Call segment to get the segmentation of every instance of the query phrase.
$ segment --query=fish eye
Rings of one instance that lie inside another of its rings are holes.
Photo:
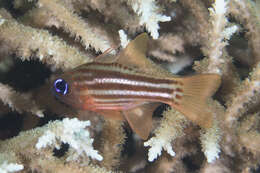
[[[66,81],[62,79],[56,79],[54,83],[54,85],[55,91],[64,95],[66,95],[68,92],[68,85]]]

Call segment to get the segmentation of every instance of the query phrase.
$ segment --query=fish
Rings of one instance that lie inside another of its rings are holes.
[[[221,77],[217,74],[199,74],[188,76],[177,76],[172,74],[154,63],[146,57],[148,38],[148,34],[144,33],[138,36],[127,45],[127,47],[111,60],[106,55],[98,57],[95,61],[81,65],[56,77],[52,83],[52,90],[56,98],[63,103],[77,110],[84,110],[96,112],[108,118],[126,120],[134,132],[140,136],[144,140],[148,138],[152,128],[152,115],[155,107],[154,104],[163,103],[167,104],[184,115],[188,119],[194,123],[204,128],[210,128],[212,125],[213,117],[212,112],[208,110],[207,100],[216,92],[220,85],[221,81]]]

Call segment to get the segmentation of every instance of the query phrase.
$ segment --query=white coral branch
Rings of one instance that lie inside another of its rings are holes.
[[[256,96],[260,94],[260,63],[258,63],[250,74],[250,77],[244,80],[236,91],[233,95],[232,99],[227,103],[227,107],[228,106],[226,111],[225,120],[224,120],[227,125],[227,126],[232,127],[239,117],[248,110],[248,106],[246,105],[252,105],[258,100],[253,98]]]
[[[24,166],[19,164],[13,163],[9,163],[6,161],[4,161],[4,162],[0,164],[0,172],[3,173],[11,173],[23,170],[24,168]]]
[[[118,31],[120,39],[120,43],[123,48],[125,48],[128,44],[130,41],[127,37],[127,36],[124,30],[123,31],[122,29]]]
[[[224,39],[225,38],[227,40],[229,40],[233,34],[237,32],[239,29],[240,28],[236,25],[231,26],[226,28],[225,29],[222,33]]]
[[[145,24],[146,29],[151,33],[151,35],[154,39],[158,39],[159,37],[159,31],[158,33],[159,28],[160,28],[158,23],[161,22],[166,22],[171,20],[171,17],[160,14],[160,9],[156,4],[154,0],[129,0],[128,2],[131,4],[132,8],[136,14],[140,17],[140,21],[139,24],[141,25]]]
[[[219,129],[217,120],[214,120],[213,126],[211,128],[203,130],[202,129],[200,139],[201,141],[202,149],[206,157],[208,162],[210,163],[214,162],[218,157],[219,159],[220,148],[219,141],[220,143],[221,136],[220,127]]]
[[[42,117],[44,116],[43,112],[35,103],[32,99],[30,95],[25,93],[19,93],[15,91],[14,90],[14,89],[7,85],[1,84],[0,82],[0,100],[6,105],[7,105],[14,110],[15,110],[20,113],[25,112],[31,112],[31,113],[40,117]]]
[[[0,25],[2,25],[5,21],[5,19],[1,17],[3,16],[0,15]]]
[[[161,155],[162,149],[166,150],[168,154],[172,155],[170,156],[175,156],[175,152],[173,151],[171,142],[178,137],[182,136],[183,134],[183,129],[186,125],[187,121],[185,117],[180,113],[174,110],[170,109],[166,111],[165,110],[164,115],[162,121],[160,125],[155,131],[155,136],[151,138],[151,139],[144,143],[144,146],[148,147],[148,146],[152,147],[149,150],[148,155],[148,159],[150,162],[154,161],[157,157]]]
[[[16,20],[6,19],[0,27],[0,40],[14,51],[15,51],[19,57],[20,55],[22,60],[30,60],[32,56],[31,55],[36,53],[36,55],[40,61],[53,65],[57,68],[70,69],[75,67],[84,63],[90,62],[93,60],[83,54],[75,47],[70,46],[64,41],[57,36],[53,36],[48,32],[44,30],[37,29],[17,23]],[[10,37],[10,35],[15,35],[17,38]],[[23,43],[26,42],[26,44]]]
[[[225,60],[222,57],[222,52],[224,47],[228,44],[227,42],[234,33],[238,30],[238,26],[234,26],[227,28],[228,21],[226,17],[227,13],[228,5],[229,0],[215,0],[215,3],[213,4],[213,8],[209,8],[210,14],[211,29],[209,32],[208,48],[207,49],[209,50],[205,50],[205,52],[209,58],[210,63],[208,68],[208,72],[222,74],[221,67],[224,62],[225,64]]]
[[[23,170],[24,168],[24,166],[20,164],[16,163],[17,162],[13,159],[12,158],[13,154],[11,153],[5,153],[1,152],[0,157],[0,173],[11,173]]]
[[[53,1],[45,0],[39,0],[38,3],[39,8],[44,8],[48,10],[48,12],[52,14],[55,18],[62,26],[65,30],[69,31],[71,35],[75,35],[78,40],[80,38],[83,44],[86,48],[86,50],[90,46],[94,47],[97,51],[101,50],[103,52],[112,46],[109,39],[106,33],[102,33],[97,31],[98,29],[92,26],[86,21],[83,20],[68,6],[63,1],[59,0],[51,0]]]
[[[61,144],[56,141],[58,140],[64,143],[68,143],[70,146],[70,150],[75,154],[68,156],[67,161],[73,160],[77,160],[79,156],[89,156],[93,159],[95,159],[100,161],[104,158],[99,154],[98,155],[98,151],[94,149],[92,145],[93,141],[88,130],[84,129],[89,126],[91,125],[90,121],[80,121],[76,118],[70,119],[66,118],[61,121],[55,121],[51,123],[48,124],[49,128],[48,129],[38,140],[36,147],[38,149],[44,148],[44,147],[52,145],[59,149]]]

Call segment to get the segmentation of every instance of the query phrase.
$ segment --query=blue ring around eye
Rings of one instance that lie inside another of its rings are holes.
[[[54,83],[54,87],[56,91],[56,92],[61,93],[64,95],[66,95],[68,92],[68,85],[66,81],[62,79],[57,79]],[[57,89],[57,84],[59,83],[63,82],[64,82],[65,86],[64,90],[59,89],[58,87]]]

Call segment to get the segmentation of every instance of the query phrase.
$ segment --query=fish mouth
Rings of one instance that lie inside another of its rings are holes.
[[[65,104],[61,99],[61,98],[56,92],[54,87],[52,87],[51,90],[51,92],[55,99],[56,100],[60,103]]]
[[[73,108],[73,107],[75,103],[71,101],[67,98],[66,97],[68,96],[61,95],[57,93],[54,87],[51,88],[52,95],[54,95],[55,100],[61,104],[67,107]]]

